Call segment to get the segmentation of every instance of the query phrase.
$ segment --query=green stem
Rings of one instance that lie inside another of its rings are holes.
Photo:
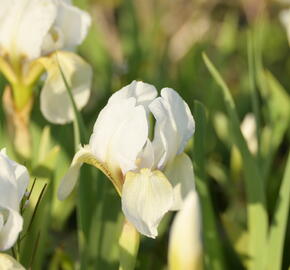
[[[32,97],[33,86],[31,85],[26,85],[18,81],[19,82],[17,82],[13,84],[12,85],[13,98],[15,106],[18,111],[20,111],[28,104]]]

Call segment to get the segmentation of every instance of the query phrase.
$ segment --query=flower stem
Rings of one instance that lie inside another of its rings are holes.
[[[13,98],[15,107],[17,111],[22,111],[30,101],[32,98],[32,93],[33,87],[30,85],[25,85],[20,82],[17,82],[12,85]]]
[[[33,101],[31,97],[27,104],[19,110],[16,106],[15,101],[13,98],[13,91],[10,86],[7,86],[4,91],[3,98],[3,107],[5,114],[9,133],[12,139],[15,150],[20,157],[26,159],[30,157],[31,151],[31,135],[29,130],[30,114],[32,107]]]

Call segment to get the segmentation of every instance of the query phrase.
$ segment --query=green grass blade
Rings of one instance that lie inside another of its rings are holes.
[[[193,154],[195,165],[195,172],[196,184],[200,197],[202,207],[203,225],[204,236],[205,244],[205,252],[206,256],[205,263],[206,269],[219,270],[226,269],[224,263],[224,258],[222,246],[221,241],[217,232],[217,226],[211,198],[208,186],[207,178],[205,172],[205,142],[204,140],[206,132],[206,121],[207,123],[205,108],[200,102],[196,101],[194,103],[194,115],[196,123],[196,130],[194,138],[194,145]]]
[[[87,244],[89,237],[89,229],[91,213],[90,210],[92,205],[89,199],[93,191],[90,185],[91,181],[90,182],[84,181],[80,181],[78,188],[79,192],[77,207],[78,231],[78,236],[79,246],[81,257],[81,266],[86,265],[86,261],[89,256],[88,252],[85,252]],[[74,119],[73,123],[74,131],[75,151],[78,151],[81,141],[87,139],[87,135],[85,127],[84,122],[80,113],[77,108],[72,92],[71,87],[68,83],[62,69],[59,60],[58,62],[59,69],[64,83],[72,105],[74,113]],[[84,172],[82,172],[80,177],[84,176]],[[88,169],[86,173],[90,173]],[[85,175],[89,178],[91,176]]]
[[[240,124],[233,99],[229,90],[229,89],[219,73],[207,56],[203,54],[204,61],[209,71],[221,89],[227,112],[230,119],[231,132],[235,143],[241,153],[243,161],[247,199],[247,223],[249,234],[249,243],[248,252],[250,269],[257,270],[264,269],[265,263],[267,231],[268,229],[268,220],[266,208],[265,190],[263,184],[257,164],[254,158],[249,151],[245,140],[240,130]]]
[[[269,175],[272,163],[276,153],[283,140],[285,134],[290,124],[290,99],[289,95],[286,90],[281,84],[274,76],[273,74],[268,71],[263,72],[264,79],[264,83],[267,87],[262,92],[265,102],[265,116],[267,124],[270,129],[271,139],[262,146],[264,151],[261,151],[263,162],[262,171],[266,180]]]
[[[255,58],[254,56],[255,52],[253,42],[254,36],[253,34],[250,30],[248,33],[247,45],[248,57],[249,82],[251,97],[252,106],[255,117],[256,125],[256,133],[258,144],[258,154],[260,151],[260,126],[261,120],[260,116],[259,103],[259,99],[258,94],[255,83],[255,77],[256,79],[255,72],[255,62],[254,64]]]
[[[270,231],[269,246],[267,260],[268,258],[267,269],[272,270],[281,270],[282,261],[283,249],[285,238],[287,222],[288,217],[289,213],[290,201],[290,153],[289,153],[285,171],[281,185],[277,202],[276,210],[274,216],[273,223],[271,226]]]

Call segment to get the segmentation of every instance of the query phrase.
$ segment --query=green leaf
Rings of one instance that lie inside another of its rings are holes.
[[[88,246],[90,218],[91,214],[89,210],[90,210],[91,206],[91,202],[89,199],[91,194],[93,190],[88,183],[84,181],[80,181],[78,188],[79,192],[77,208],[78,230],[78,240],[79,248],[81,256],[81,266],[86,265],[87,258],[90,254],[85,251],[87,244]],[[59,60],[58,62],[58,66],[68,94],[73,108],[74,114],[74,122],[73,120],[74,133],[75,151],[77,152],[79,147],[81,143],[81,139],[85,140],[87,137],[85,126],[81,115],[77,108],[71,89],[71,87],[66,79],[62,69]],[[82,172],[80,176],[81,177],[85,174]]]
[[[261,120],[259,106],[260,108],[259,100],[258,91],[257,93],[255,78],[256,78],[255,73],[255,51],[253,42],[255,37],[254,33],[250,32],[249,31],[248,34],[247,46],[248,54],[248,59],[249,81],[251,97],[252,106],[255,117],[256,127],[256,134],[258,142],[258,154],[260,151],[260,126]]]
[[[53,186],[52,180],[55,172],[54,170],[58,157],[60,149],[58,145],[50,149],[50,138],[48,129],[44,129],[41,134],[40,129],[35,126],[33,128],[32,137],[35,144],[35,148],[40,152],[34,151],[32,167],[28,167],[32,179],[35,179],[35,184],[31,183],[29,189],[33,186],[33,189],[29,197],[29,203],[23,212],[24,222],[25,220],[23,232],[20,237],[21,240],[19,245],[20,253],[20,259],[23,265],[27,267],[32,266],[33,269],[42,269],[43,260],[48,252],[47,246],[48,234],[50,224],[52,202]],[[46,188],[40,201],[40,196],[45,186]]]
[[[285,237],[290,204],[290,154],[289,152],[285,171],[280,189],[279,194],[276,205],[276,209],[271,227],[270,228],[270,232],[269,245],[267,259],[267,269],[272,270],[280,270],[282,265],[283,246],[284,246]]]
[[[224,113],[220,112],[215,112],[213,120],[213,123],[215,131],[219,139],[230,149],[231,147],[231,140],[229,132],[229,125],[227,116]]]
[[[207,121],[205,109],[203,105],[200,102],[196,101],[194,103],[194,116],[196,123],[196,130],[194,138],[194,143],[193,154],[195,166],[196,184],[200,197],[202,209],[203,222],[203,226],[205,245],[205,249],[206,259],[205,261],[206,269],[219,270],[225,270],[223,249],[219,237],[217,230],[217,226],[211,198],[208,186],[208,182],[205,173],[205,143],[206,125]]]
[[[247,199],[247,223],[249,234],[249,246],[248,250],[249,262],[249,269],[255,270],[264,269],[267,243],[268,219],[266,208],[265,190],[258,166],[254,158],[248,149],[247,144],[240,130],[240,124],[233,99],[229,89],[219,73],[207,56],[203,53],[203,59],[209,71],[217,83],[220,87],[226,108],[230,121],[230,125],[233,139],[241,154],[243,161],[245,180]]]
[[[290,98],[286,91],[283,87],[271,73],[268,71],[264,72],[264,76],[266,88],[262,91],[263,97],[266,103],[266,117],[268,125],[268,130],[270,134],[270,139],[266,141],[267,145],[263,145],[261,149],[267,149],[262,152],[264,161],[263,168],[263,174],[265,178],[268,176],[274,156],[278,149],[283,139],[284,135],[288,128],[290,123]]]
[[[49,126],[45,126],[42,132],[39,145],[39,148],[37,152],[38,155],[37,162],[38,163],[44,160],[47,154],[50,149],[51,137],[50,128]]]
[[[62,69],[58,60],[58,64],[61,75],[63,80],[70,99],[73,109],[75,117],[74,120],[74,126],[75,146],[75,150],[77,151],[80,144],[84,139],[85,142],[88,138],[88,135],[85,127],[83,119],[80,113],[77,108],[72,92],[71,87],[66,79]],[[56,56],[57,58],[57,53]]]
[[[65,270],[73,270],[74,268],[73,262],[72,260],[62,249],[58,248],[57,248],[51,260],[50,261],[48,269],[51,270],[56,270],[60,269]]]

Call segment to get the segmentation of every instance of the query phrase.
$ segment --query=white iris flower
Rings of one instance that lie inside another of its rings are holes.
[[[23,221],[22,217],[19,212],[20,203],[25,193],[29,180],[29,175],[27,169],[23,166],[8,158],[5,152],[5,148],[0,151],[0,251],[6,250],[12,247],[17,239],[19,234],[22,229]]]
[[[0,70],[6,77],[11,85],[14,92],[14,96],[17,110],[21,110],[32,96],[27,89],[31,89],[45,68],[48,74],[46,81],[41,93],[41,110],[44,116],[50,121],[54,123],[63,124],[73,120],[73,110],[66,92],[66,88],[59,70],[60,65],[71,87],[78,108],[82,109],[89,99],[92,72],[91,67],[80,57],[72,52],[83,41],[87,34],[91,21],[89,15],[85,12],[72,5],[70,0],[2,0],[0,12]],[[23,93],[26,89],[28,93]]]
[[[187,104],[173,89],[165,88],[161,89],[161,97],[157,97],[157,92],[154,86],[146,83],[134,81],[112,95],[107,104],[100,113],[96,121],[89,143],[76,153],[69,170],[61,183],[58,194],[59,198],[63,199],[69,195],[76,183],[80,166],[84,163],[92,164],[105,173],[115,186],[122,199],[122,209],[126,217],[137,229],[142,234],[153,238],[157,237],[157,227],[164,214],[170,210],[178,210],[189,191],[195,189],[192,163],[189,157],[183,152],[188,141],[193,135],[195,126],[193,117]],[[150,113],[154,116],[155,120],[153,141],[149,139],[150,135]]]

